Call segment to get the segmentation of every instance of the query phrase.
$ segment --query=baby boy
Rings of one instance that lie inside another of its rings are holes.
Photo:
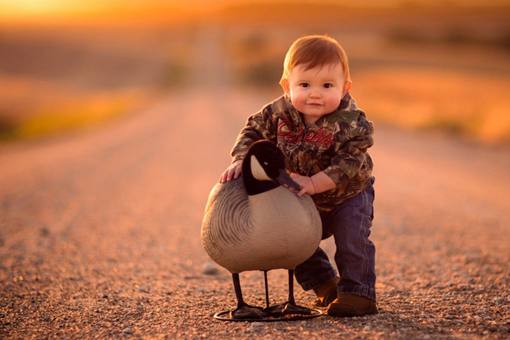
[[[291,176],[302,188],[296,195],[311,195],[320,213],[323,227],[323,239],[333,235],[336,246],[335,260],[339,273],[338,277],[325,252],[319,247],[311,257],[295,269],[296,279],[305,290],[312,290],[317,294],[317,305],[327,306],[327,314],[334,316],[358,316],[377,313],[375,287],[375,246],[369,238],[373,217],[374,190],[373,162],[366,150],[373,145],[373,126],[356,104],[349,92],[352,86],[346,52],[335,39],[324,35],[312,35],[299,38],[290,47],[285,57],[282,77],[280,81],[284,94],[248,118],[247,122],[239,134],[232,151],[232,163],[221,176],[220,182],[225,182],[238,177],[241,173],[242,160],[249,146],[256,140],[265,139],[274,141],[285,156],[287,168],[291,171]]]

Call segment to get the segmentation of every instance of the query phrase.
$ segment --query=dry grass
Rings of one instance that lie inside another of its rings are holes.
[[[132,111],[145,101],[146,95],[138,90],[113,90],[104,92],[94,91],[75,91],[50,83],[25,79],[3,78],[3,85],[0,81],[0,86],[5,89],[0,96],[0,140],[6,141],[17,139],[30,139],[58,134],[69,131],[81,129],[104,122]]]
[[[66,101],[59,103],[55,103],[54,107],[44,107],[20,123],[13,132],[15,138],[19,138],[23,139],[46,136],[67,131],[79,129],[98,124],[119,116],[128,112],[134,107],[139,99],[133,96],[123,95],[97,95],[84,98],[76,98],[71,101]]]
[[[510,79],[481,74],[460,73],[456,71],[440,70],[424,70],[394,67],[358,73],[356,79],[356,86],[353,92],[363,107],[369,111],[371,118],[405,128],[433,129],[470,137],[485,143],[502,143],[510,141],[510,117],[507,113],[510,106],[510,98],[506,95],[510,89]]]

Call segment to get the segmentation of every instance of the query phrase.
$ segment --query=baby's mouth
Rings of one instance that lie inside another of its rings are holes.
[[[308,103],[308,105],[313,106],[322,106],[322,104],[318,103]]]

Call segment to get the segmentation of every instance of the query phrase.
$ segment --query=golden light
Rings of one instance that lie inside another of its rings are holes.
[[[71,1],[51,0],[38,1],[36,0],[2,0],[0,3],[1,16],[14,16],[25,15],[32,16],[37,15],[58,14],[81,9],[84,7],[81,3]],[[90,3],[86,7],[90,7]]]
[[[124,0],[126,1],[114,0],[107,1],[95,0],[82,1],[76,0],[0,0],[0,22],[39,22],[66,21],[78,19],[94,19],[101,18],[106,19],[110,18],[135,17],[139,14],[145,15],[152,14],[171,13],[177,8],[190,8],[199,3],[199,1],[191,1],[184,5],[175,1],[168,1],[154,0],[150,1],[134,0]]]
[[[50,19],[71,16],[73,17],[79,14],[89,13],[98,9],[99,2],[90,1],[86,2],[55,0],[0,0],[0,19],[7,22],[12,21],[44,21]]]
[[[111,22],[127,20],[140,20],[147,19],[151,20],[188,17],[196,16],[202,13],[227,5],[238,5],[244,3],[273,3],[273,0],[188,0],[184,2],[175,0],[61,0],[0,0],[0,24],[11,23],[44,23],[67,22],[73,23],[83,21],[102,21]],[[442,6],[442,0],[411,0],[404,2],[397,0],[369,0],[361,2],[354,0],[323,0],[316,3],[331,3],[339,5],[344,5],[350,8],[373,8],[398,7],[403,5]],[[489,2],[482,0],[450,0],[449,5],[455,7],[466,7],[475,6],[487,7],[509,5],[510,0],[493,0]],[[314,4],[313,0],[280,0],[275,2],[303,4]]]
[[[4,1],[0,2],[0,5],[4,14],[10,13],[11,14],[24,13],[28,14],[32,13],[34,14],[39,13],[43,13],[55,10],[55,8],[59,8],[63,5],[56,1],[39,1],[21,0],[16,1]]]

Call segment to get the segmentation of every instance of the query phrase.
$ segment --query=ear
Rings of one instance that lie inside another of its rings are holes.
[[[283,79],[280,81],[280,85],[285,93],[285,94],[289,94],[289,84],[288,79]]]
[[[349,93],[352,88],[352,81],[349,80],[344,83],[344,87],[342,96],[344,96],[348,93]]]

